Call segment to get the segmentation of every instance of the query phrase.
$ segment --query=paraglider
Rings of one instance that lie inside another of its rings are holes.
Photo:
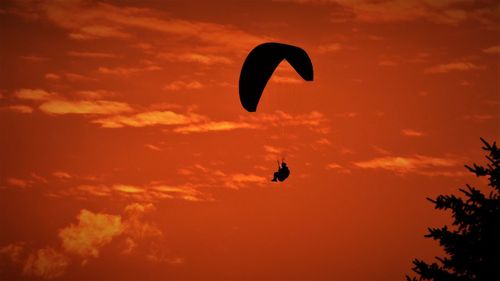
[[[280,166],[279,160],[278,163],[278,171],[274,173],[274,177],[273,178],[271,181],[275,182],[278,181],[282,182],[283,181],[290,175],[290,171],[287,165],[283,160]]]
[[[313,81],[313,68],[312,63],[307,53],[302,49],[295,46],[279,43],[269,42],[257,46],[249,53],[243,64],[240,75],[239,84],[239,95],[242,106],[249,112],[255,112],[267,83],[275,70],[282,61],[286,60],[305,81]],[[278,171],[274,173],[273,182],[282,181],[286,180],[291,173],[286,163],[282,161],[281,166],[278,160]]]
[[[268,81],[279,64],[285,59],[305,81],[313,81],[313,67],[310,58],[304,50],[295,46],[279,43],[264,43],[254,48],[248,55],[243,64],[239,81],[239,95],[242,106],[249,112],[255,112],[264,89]]]

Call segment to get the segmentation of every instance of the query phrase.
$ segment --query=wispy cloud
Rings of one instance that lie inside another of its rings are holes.
[[[150,144],[145,144],[144,146],[149,149],[151,150],[158,151],[162,151],[162,149],[156,145]]]
[[[49,60],[49,58],[41,56],[35,55],[24,55],[19,57],[22,59],[29,62],[41,62]]]
[[[60,197],[65,196],[86,199],[96,197],[100,198],[107,197],[119,198],[143,202],[155,202],[159,200],[166,200],[171,199],[193,201],[206,201],[211,200],[212,197],[199,191],[195,185],[189,183],[180,185],[171,185],[160,182],[155,182],[148,184],[141,185],[127,184],[114,184],[110,185],[100,184],[83,184],[68,188],[63,191],[57,191],[52,193],[53,196]]]
[[[484,51],[482,52],[489,54],[500,54],[500,45],[495,45],[497,46],[492,46],[481,50]]]
[[[174,81],[167,84],[162,88],[165,90],[172,91],[176,91],[184,89],[193,90],[202,89],[204,86],[201,82],[197,81],[193,81],[185,82],[187,81],[177,80],[179,81]]]
[[[14,96],[19,99],[27,100],[40,101],[47,100],[55,98],[57,94],[40,89],[21,89],[14,92]]]
[[[24,179],[12,177],[10,177],[6,179],[6,183],[11,186],[15,187],[24,188],[30,186],[31,186],[32,183],[33,182],[27,179]]]
[[[465,115],[463,118],[467,120],[471,120],[479,122],[482,122],[496,119],[498,116],[493,114],[489,114],[485,113],[486,114],[473,114]]]
[[[70,72],[66,72],[62,74],[64,75],[64,77],[69,81],[73,82],[86,81],[96,81],[97,79],[84,75],[78,73]]]
[[[316,131],[320,133],[327,133],[329,130],[328,120],[323,113],[317,111],[313,111],[308,113],[293,115],[282,111],[277,111],[274,113],[265,113],[257,115],[246,115],[241,117],[241,120],[246,122],[258,124],[262,126],[268,127],[285,126],[304,126],[312,130]]]
[[[265,183],[270,181],[270,179],[265,178],[265,177],[253,174],[244,174],[239,173],[225,177],[224,178],[224,185],[229,188],[234,189],[239,189],[246,186],[251,185],[253,186],[258,185],[262,185]]]
[[[148,65],[150,66],[136,67],[115,67],[111,68],[107,67],[99,67],[98,70],[99,73],[114,75],[120,75],[125,76],[130,75],[136,73],[153,71],[157,71],[162,69],[161,67],[154,65]]]
[[[451,63],[436,65],[425,69],[425,73],[433,74],[442,73],[446,73],[454,71],[464,71],[481,70],[485,69],[485,66],[476,65],[476,64],[469,62],[451,62]]]
[[[325,54],[326,53],[330,53],[337,52],[343,49],[343,46],[339,43],[331,43],[327,44],[319,45],[317,48],[319,53]]]
[[[158,58],[167,60],[168,61],[175,62],[196,63],[205,65],[224,64],[231,64],[232,60],[225,56],[211,54],[191,53],[159,53]]]
[[[271,83],[291,84],[300,84],[305,82],[303,79],[296,77],[288,75],[286,76],[276,74],[271,77],[270,82]]]
[[[15,112],[20,113],[24,113],[24,114],[28,113],[32,113],[33,112],[33,108],[29,106],[25,105],[12,105],[2,108],[4,109]]]
[[[46,246],[38,249],[32,248],[25,242],[15,242],[0,248],[0,256],[6,257],[10,265],[22,268],[22,275],[48,279],[58,278],[64,275],[68,267],[78,260],[83,267],[88,260],[98,258],[102,249],[120,238],[127,243],[121,244],[115,243],[120,249],[117,254],[127,254],[140,248],[145,255],[144,258],[155,257],[155,261],[172,264],[184,262],[182,258],[169,255],[162,249],[158,249],[158,245],[162,243],[163,232],[154,224],[146,220],[146,214],[155,210],[154,205],[150,203],[143,204],[139,203],[133,203],[126,206],[121,214],[113,214],[94,212],[83,208],[75,219],[78,221],[60,229],[58,235],[62,246],[58,247]]]
[[[84,58],[96,58],[100,59],[105,58],[115,58],[117,57],[116,54],[102,52],[98,52],[78,51],[69,51],[68,53],[67,51],[68,56]]]
[[[24,263],[23,268],[23,274],[29,276],[41,277],[45,279],[51,279],[55,278],[60,277],[64,274],[69,264],[69,259],[67,256],[51,247],[47,247],[45,248],[39,249],[33,253],[32,252]]]
[[[71,179],[72,177],[69,173],[62,171],[55,171],[57,172],[53,172],[53,176],[59,179],[65,180],[66,179]]]
[[[191,113],[187,114],[182,114],[167,110],[165,111],[148,111],[129,116],[117,115],[94,120],[92,122],[100,125],[105,128],[120,128],[128,126],[131,127],[141,127],[161,125],[181,125],[200,122],[206,119],[205,117],[200,115]]]
[[[169,40],[179,40],[187,38],[194,39],[199,43],[206,45],[223,47],[227,49],[238,50],[245,49],[267,40],[267,38],[260,37],[239,29],[233,26],[204,22],[178,19],[149,9],[123,6],[117,6],[105,3],[89,3],[85,1],[51,1],[42,3],[21,4],[17,5],[35,15],[35,19],[45,19],[68,31],[70,39],[85,40],[103,38],[127,39],[140,34],[144,30],[162,33],[169,35]]]
[[[326,165],[326,167],[327,170],[332,170],[337,172],[340,173],[348,174],[351,173],[351,170],[337,163],[333,162]]]
[[[39,108],[43,113],[56,115],[73,114],[100,115],[112,115],[129,112],[133,111],[132,107],[126,103],[114,101],[102,100],[94,100],[94,98],[99,98],[108,93],[107,91],[84,91],[76,92],[75,95],[84,97],[87,100],[71,100],[55,92],[50,92],[40,89],[21,89],[14,92],[14,96],[18,99],[36,102],[40,102]],[[8,108],[17,112],[30,113],[34,110],[30,106],[24,105],[13,105]]]
[[[100,115],[104,115],[117,114],[127,112],[131,112],[132,108],[128,104],[121,102],[109,101],[103,100],[87,101],[83,100],[79,101],[63,100],[52,100],[42,103],[38,108],[43,112],[49,114],[63,115],[64,114],[81,114]]]
[[[460,165],[460,160],[456,158],[449,158],[415,155],[413,156],[389,156],[376,158],[365,161],[353,162],[354,166],[364,169],[382,169],[391,171],[399,174],[414,173],[426,175],[438,174],[439,171],[442,175],[451,174],[455,174],[454,171],[442,170],[444,169],[455,168]]]
[[[242,122],[218,121],[210,121],[210,122],[195,124],[179,127],[172,130],[175,132],[184,134],[191,133],[212,132],[227,131],[239,129],[252,129],[259,128],[258,124],[254,124]]]
[[[437,1],[403,0],[378,1],[362,0],[358,1],[346,0],[291,0],[289,1],[304,4],[314,4],[319,5],[331,4],[332,21],[336,22],[355,21],[374,23],[406,22],[408,21],[423,20],[437,24],[456,25],[468,21],[474,21],[491,28],[495,28],[497,16],[495,12],[498,6],[493,1],[485,3],[473,3],[461,0]]]
[[[47,73],[44,75],[45,79],[50,80],[59,80],[61,79],[60,75],[58,75],[54,73]]]
[[[411,129],[402,129],[401,132],[402,135],[409,137],[422,137],[426,135],[426,133],[424,132]]]

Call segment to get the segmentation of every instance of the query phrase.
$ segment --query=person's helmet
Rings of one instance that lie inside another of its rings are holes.
[[[282,162],[282,167],[286,167],[287,166],[286,163]]]

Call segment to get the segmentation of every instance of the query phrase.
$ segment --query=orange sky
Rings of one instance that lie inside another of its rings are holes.
[[[0,175],[0,272],[2,279],[220,279],[249,279],[401,280],[410,271],[412,258],[430,259],[441,252],[436,242],[423,238],[428,226],[440,226],[450,219],[438,211],[424,198],[454,191],[466,183],[478,183],[463,167],[463,163],[482,162],[480,136],[492,141],[500,138],[499,109],[500,5],[494,1],[451,0],[225,1],[73,1],[0,2]],[[304,82],[284,61],[265,89],[257,113],[247,113],[240,104],[237,87],[241,65],[252,47],[269,40],[300,46],[310,54],[315,70],[315,82]],[[291,177],[279,185],[269,182],[281,156],[289,162]]]

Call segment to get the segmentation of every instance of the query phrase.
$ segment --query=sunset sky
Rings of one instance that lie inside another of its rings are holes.
[[[500,137],[500,5],[498,1],[446,0],[179,1],[0,1],[0,280],[28,279],[99,280],[150,279],[163,280],[238,279],[402,280],[411,270],[413,258],[431,260],[442,253],[437,242],[424,238],[428,227],[438,227],[450,221],[448,214],[436,210],[425,198],[453,192],[467,183],[486,186],[463,168],[464,163],[484,163],[479,136],[493,142]],[[256,113],[245,112],[238,97],[238,78],[244,58],[256,46],[267,41],[297,45],[307,51],[314,66],[314,82],[305,82],[285,61],[280,65],[266,87]],[[283,183],[269,182],[282,157],[288,162],[292,175]]]

